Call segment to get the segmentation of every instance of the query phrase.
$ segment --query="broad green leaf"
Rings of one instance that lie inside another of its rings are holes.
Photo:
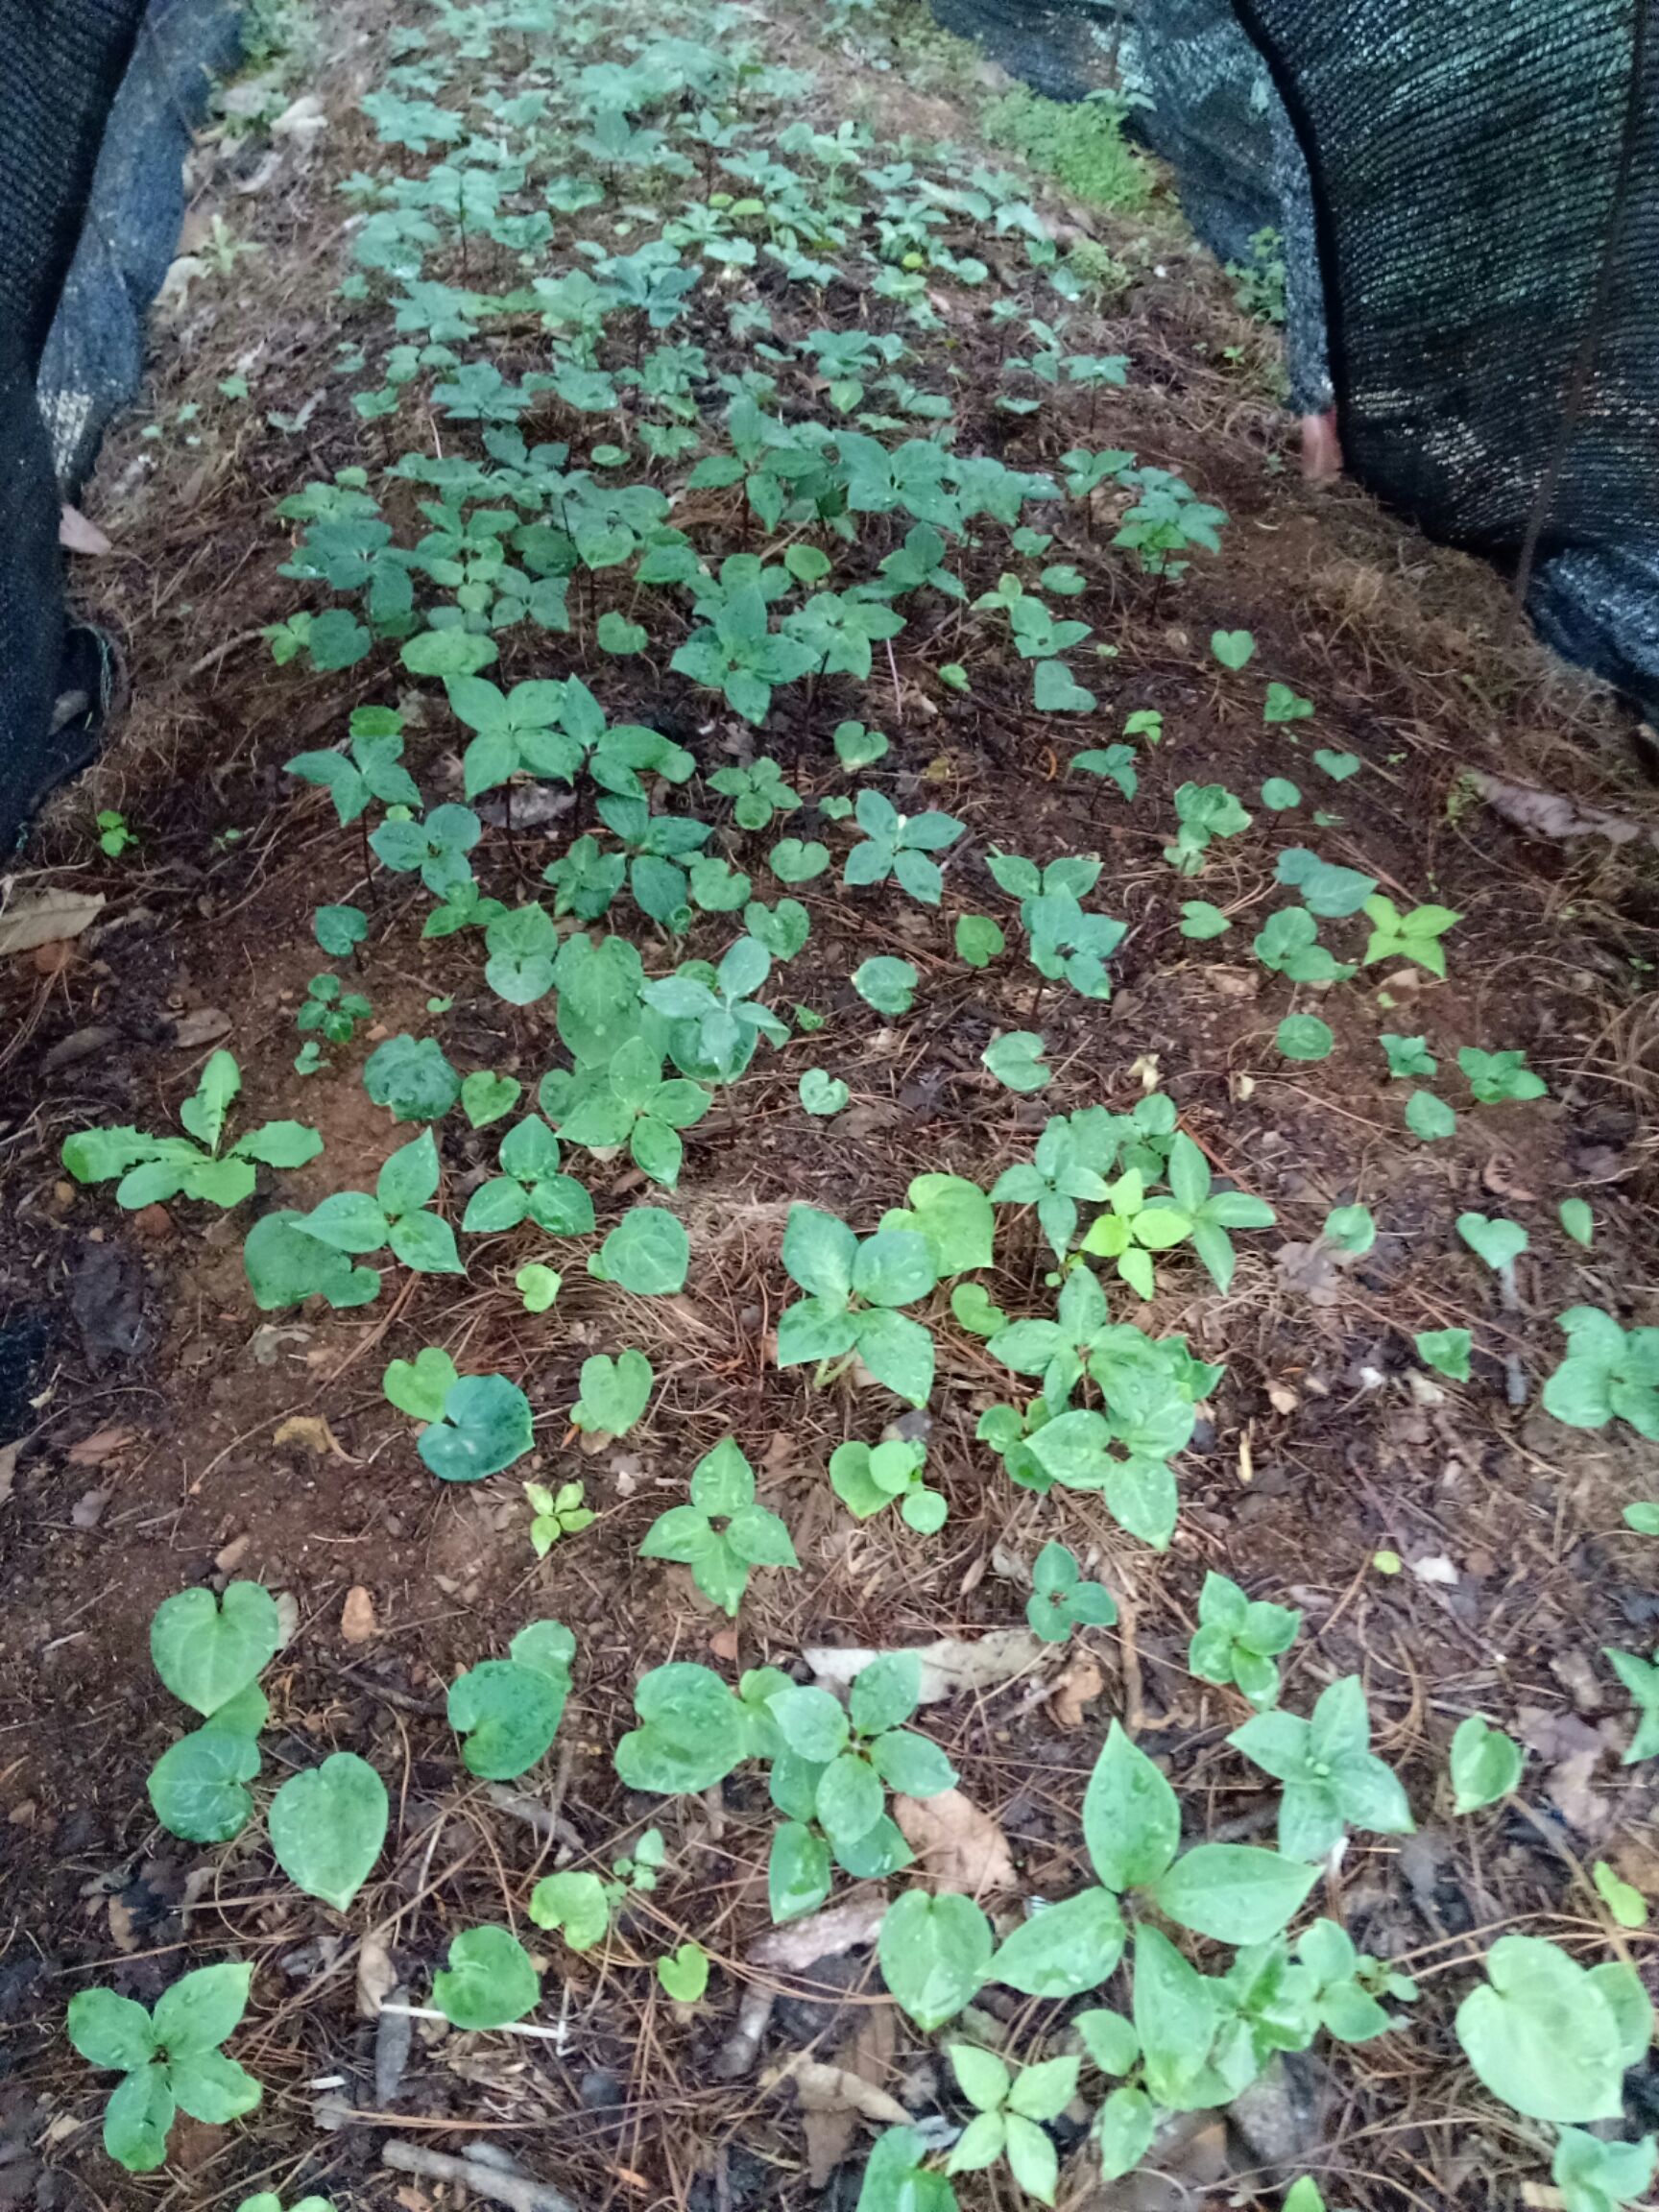
[[[565,1870],[542,1877],[531,1893],[528,1909],[531,1919],[540,1927],[560,1932],[568,1947],[575,1952],[587,1951],[603,1939],[610,1927],[611,1910],[605,1885],[597,1875],[585,1870]]]
[[[1114,1719],[1085,1792],[1082,1817],[1085,1842],[1099,1880],[1116,1893],[1156,1883],[1174,1858],[1179,1839],[1181,1814],[1172,1787],[1151,1761]]]
[[[1458,2007],[1455,2023],[1457,2038],[1481,2082],[1497,2098],[1529,2119],[1575,2123],[1619,2119],[1627,2056],[1619,2012],[1591,1974],[1556,1946],[1537,1937],[1503,1936],[1493,1944],[1486,1960],[1487,1979],[1473,1988]],[[1650,2024],[1651,2010],[1645,1996],[1641,2000]]]
[[[1185,1927],[1227,1943],[1251,1944],[1266,1941],[1283,1930],[1310,1890],[1320,1869],[1263,1849],[1230,1843],[1201,1843],[1176,1860],[1156,1884],[1152,1893],[1161,1911]]]
[[[635,1294],[645,1296],[674,1295],[684,1287],[689,1263],[689,1242],[682,1222],[664,1207],[638,1206],[632,1209],[605,1239],[598,1254],[589,1260],[589,1272]]]
[[[993,918],[977,914],[966,914],[958,917],[954,930],[954,948],[958,956],[974,969],[984,969],[1005,950],[1005,934]]]
[[[445,1351],[429,1345],[419,1352],[414,1361],[393,1360],[383,1375],[383,1393],[394,1407],[419,1421],[431,1422],[441,1419],[446,1396],[459,1379],[453,1360]]]
[[[429,1425],[421,1434],[417,1447],[420,1456],[433,1473],[447,1481],[472,1481],[505,1469],[532,1449],[534,1439],[531,1407],[523,1391],[502,1375],[464,1376],[447,1392],[442,1421]]]
[[[1405,1112],[1406,1126],[1423,1142],[1435,1142],[1450,1137],[1456,1129],[1456,1117],[1453,1109],[1431,1093],[1417,1089],[1408,1095]]]
[[[993,1264],[995,1214],[990,1201],[978,1185],[957,1175],[925,1174],[914,1179],[907,1190],[908,1208],[884,1215],[881,1228],[902,1228],[920,1233],[929,1247],[936,1276],[940,1280]]]
[[[464,2030],[480,2031],[498,2029],[520,2019],[533,2010],[541,1998],[540,1978],[524,1947],[504,1927],[485,1926],[460,1932],[449,1944],[446,1967],[433,1974],[432,2002],[451,2024]]]
[[[1528,1248],[1528,1235],[1522,1225],[1503,1217],[1489,1217],[1476,1212],[1465,1212],[1457,1216],[1455,1227],[1461,1238],[1494,1272],[1503,1269]]]
[[[1034,1092],[1046,1086],[1051,1079],[1051,1070],[1044,1064],[1045,1043],[1040,1034],[1028,1030],[999,1033],[980,1055],[982,1063],[999,1082],[1009,1089],[1022,1093]]]
[[[95,2067],[130,2072],[145,2067],[156,2053],[158,2041],[153,2028],[151,2014],[142,2005],[104,1986],[78,1991],[68,2002],[66,2027],[70,2042],[82,2057]]]
[[[678,2004],[694,2004],[700,2001],[707,1989],[709,1974],[709,1960],[707,1953],[694,1941],[685,1941],[672,1954],[660,1957],[657,1962],[658,1979],[665,1992]]]
[[[236,2062],[218,2050],[204,2049],[172,2058],[168,2068],[169,2085],[180,2109],[193,2119],[219,2127],[255,2108],[263,2099],[260,2084]]]
[[[152,1621],[150,1642],[153,1664],[165,1686],[181,1701],[208,1717],[253,1681],[280,1647],[281,1629],[276,1602],[262,1585],[236,1581],[228,1587],[221,1602],[210,1590],[199,1588],[180,1592],[160,1604]]]
[[[859,995],[878,1012],[898,1016],[910,1010],[919,977],[916,969],[907,961],[888,955],[878,955],[862,963],[854,973],[852,980]]]
[[[177,2111],[166,2067],[153,2062],[128,2074],[109,2098],[104,2118],[103,2144],[108,2154],[130,2172],[142,2173],[158,2169],[165,2161],[167,2137]]]
[[[277,1791],[269,1810],[268,1822],[273,1852],[280,1867],[301,1890],[344,1911],[366,1880],[380,1853],[390,1817],[386,1788],[373,1767],[352,1753],[333,1753],[317,1767],[295,1774]]]
[[[801,1102],[806,1112],[816,1117],[829,1118],[842,1111],[848,1103],[851,1094],[846,1082],[830,1076],[826,1070],[815,1067],[806,1070],[801,1076],[798,1089]]]
[[[993,1932],[984,1912],[966,1896],[912,1889],[903,1892],[887,1911],[878,1938],[879,1964],[886,1985],[900,2007],[926,2034],[953,2019],[972,2000],[987,1978],[993,1951]]]
[[[1517,1788],[1525,1760],[1521,1746],[1479,1715],[1470,1715],[1456,1727],[1451,1747],[1450,1769],[1455,1794],[1454,1812],[1459,1815],[1474,1812],[1500,1801]]]
[[[260,1771],[260,1753],[252,1739],[223,1727],[206,1727],[182,1737],[163,1753],[147,1777],[147,1791],[157,1820],[173,1835],[200,1844],[227,1842],[239,1834],[253,1814],[253,1799],[244,1785]]]
[[[463,1739],[462,1760],[469,1771],[488,1780],[506,1781],[523,1774],[545,1755],[554,1741],[568,1697],[569,1678],[510,1659],[487,1660],[459,1675],[447,1694],[447,1716],[450,1725]]]
[[[1294,1014],[1283,1018],[1275,1034],[1278,1049],[1285,1058],[1299,1061],[1319,1061],[1329,1056],[1334,1046],[1334,1032],[1320,1018],[1308,1014]]]
[[[593,1355],[584,1361],[580,1374],[581,1397],[571,1411],[572,1422],[587,1433],[619,1435],[629,1431],[644,1412],[655,1380],[654,1370],[642,1353],[627,1347],[613,1359],[607,1355]]]
[[[1100,1985],[1113,1971],[1124,1948],[1126,1934],[1117,1901],[1109,1889],[1097,1887],[1036,1911],[1003,1941],[992,1960],[987,1977],[1034,1997],[1050,1998],[1077,1995]]]
[[[720,1780],[748,1754],[750,1727],[743,1706],[712,1671],[688,1663],[672,1661],[646,1673],[636,1690],[636,1710],[643,1725],[622,1737],[614,1751],[614,1768],[626,1788],[664,1794],[693,1794]]]

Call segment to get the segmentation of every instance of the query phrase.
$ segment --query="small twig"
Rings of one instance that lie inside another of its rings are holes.
[[[563,2025],[550,2028],[528,2022],[503,2023],[496,2032],[541,2038],[553,2042],[563,2050],[568,2042],[567,2031]],[[438,2009],[386,2002],[380,2008],[380,2012],[415,2019],[447,2021],[448,2015]]]
[[[513,2207],[515,2212],[581,2212],[574,2201],[554,2186],[526,2176],[502,2172],[473,2161],[430,2151],[396,2136],[384,2141],[381,2152],[382,2164],[434,2180],[450,2182]]]

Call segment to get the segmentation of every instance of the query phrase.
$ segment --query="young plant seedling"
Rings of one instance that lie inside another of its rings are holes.
[[[131,2173],[150,2173],[164,2164],[168,2135],[178,2111],[206,2125],[221,2127],[257,2107],[262,2096],[260,2084],[220,2048],[243,2017],[253,1970],[251,1963],[225,1962],[188,1972],[163,1991],[152,2010],[106,1986],[81,1990],[69,2002],[66,2026],[71,2044],[90,2065],[123,2074],[106,2107],[102,2141],[108,2155]]]
[[[878,1878],[908,1863],[909,1851],[885,1808],[884,1786],[915,1798],[930,1798],[953,1787],[958,1777],[943,1752],[929,1740],[904,1727],[920,1700],[921,1662],[912,1650],[878,1656],[854,1678],[847,1710],[826,1690],[784,1683],[765,1702],[781,1746],[772,1760],[772,1801],[787,1816],[772,1841],[769,1885],[775,1921],[815,1909],[830,1892],[831,1858],[857,1879]]]
[[[555,1492],[540,1482],[526,1481],[522,1486],[532,1516],[529,1536],[536,1557],[542,1559],[563,1537],[579,1533],[593,1523],[597,1515],[585,1505],[585,1485],[578,1479],[562,1484]]]
[[[932,1387],[935,1348],[925,1326],[897,1310],[927,1296],[937,1285],[937,1269],[926,1237],[913,1230],[885,1230],[860,1241],[839,1218],[799,1203],[790,1209],[782,1244],[783,1267],[807,1295],[784,1309],[778,1327],[778,1358],[781,1368],[816,1361],[822,1373],[855,1353],[872,1377],[916,1407],[924,1406]]]
[[[1201,1591],[1198,1613],[1199,1626],[1190,1646],[1189,1671],[1199,1679],[1221,1686],[1235,1685],[1253,1706],[1262,1711],[1278,1703],[1280,1673],[1274,1662],[1293,1642],[1303,1620],[1302,1612],[1262,1600],[1250,1601],[1244,1591],[1228,1577],[1210,1571]]]
[[[1283,1786],[1278,1826],[1280,1849],[1287,1858],[1323,1861],[1342,1839],[1349,1824],[1379,1834],[1409,1834],[1414,1826],[1405,1791],[1390,1768],[1370,1751],[1370,1720],[1361,1680],[1353,1674],[1330,1685],[1316,1701],[1310,1720],[1283,1711],[1260,1712],[1226,1740]]]
[[[1052,1540],[1043,1546],[1033,1566],[1033,1590],[1026,1606],[1026,1619],[1034,1633],[1044,1642],[1060,1643],[1067,1641],[1074,1629],[1089,1626],[1111,1626],[1118,1619],[1116,1603],[1110,1592],[1098,1582],[1085,1579],[1075,1554],[1066,1546]]]
[[[271,1121],[242,1136],[222,1157],[220,1151],[228,1112],[242,1084],[235,1057],[222,1048],[210,1056],[195,1093],[179,1110],[188,1138],[154,1137],[129,1126],[84,1130],[63,1141],[62,1163],[76,1182],[88,1184],[119,1178],[114,1197],[123,1209],[135,1210],[183,1195],[228,1210],[252,1195],[256,1184],[255,1164],[282,1168],[301,1166],[322,1152],[323,1141],[316,1129],[289,1120]]]
[[[468,1771],[489,1781],[516,1780],[547,1754],[560,1724],[571,1686],[570,1668],[576,1652],[575,1637],[563,1623],[545,1620],[532,1623],[511,1641],[508,1659],[486,1659],[458,1676],[447,1694],[447,1719],[462,1740],[462,1761]]]
[[[1074,2095],[1082,2058],[1074,2054],[1012,2070],[997,2055],[977,2047],[954,2044],[946,2047],[958,2085],[976,2114],[950,2151],[947,2172],[979,2171],[1004,2158],[1016,2186],[1045,2205],[1053,2205],[1058,2174],[1056,2147],[1040,2123],[1056,2120]]]
[[[926,1484],[922,1473],[927,1448],[922,1440],[894,1437],[872,1446],[851,1439],[838,1446],[830,1460],[830,1477],[834,1493],[858,1520],[867,1520],[897,1501],[905,1525],[921,1534],[934,1534],[947,1521],[949,1508],[944,1495]]]
[[[930,855],[949,848],[963,832],[963,825],[949,814],[936,810],[910,817],[901,814],[881,793],[868,787],[858,793],[854,814],[865,838],[847,854],[842,880],[850,886],[873,886],[892,878],[917,902],[936,907],[941,902],[943,872]]]
[[[756,1503],[756,1479],[750,1464],[733,1438],[727,1437],[699,1461],[690,1478],[689,1504],[670,1508],[657,1519],[640,1546],[641,1555],[687,1565],[699,1589],[734,1619],[754,1567],[800,1567],[785,1523],[778,1515]]]

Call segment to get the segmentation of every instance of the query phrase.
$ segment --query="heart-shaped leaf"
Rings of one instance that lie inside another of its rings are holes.
[[[222,1602],[209,1590],[198,1588],[178,1593],[158,1606],[151,1626],[151,1655],[158,1676],[175,1695],[204,1717],[211,1715],[253,1681],[279,1647],[282,1638],[276,1602],[259,1583],[234,1582],[227,1588]]]
[[[271,1803],[268,1821],[272,1849],[279,1865],[301,1889],[345,1911],[373,1868],[383,1845],[389,1819],[387,1790],[374,1768],[353,1753],[334,1753],[319,1767],[300,1772],[283,1784]]]

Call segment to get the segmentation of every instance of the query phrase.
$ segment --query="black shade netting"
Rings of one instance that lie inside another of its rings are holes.
[[[91,757],[108,688],[108,660],[92,631],[66,622],[59,538],[60,501],[80,492],[109,417],[135,395],[143,370],[146,314],[176,249],[183,208],[183,165],[193,128],[205,109],[210,75],[237,54],[238,0],[0,0],[0,856],[10,852],[41,795]]]
[[[1290,402],[1303,412],[1325,404],[1326,342],[1349,469],[1433,536],[1525,570],[1528,610],[1546,639],[1659,715],[1659,0],[932,0],[942,22],[974,36],[1037,88],[1069,99],[1111,84],[1142,101],[1131,125],[1175,169],[1184,207],[1198,235],[1226,260],[1246,261],[1252,234],[1271,226],[1284,241]]]

